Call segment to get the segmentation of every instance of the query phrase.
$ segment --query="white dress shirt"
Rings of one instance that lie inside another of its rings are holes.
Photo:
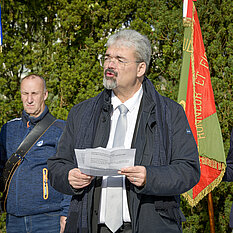
[[[129,110],[127,114],[127,129],[124,143],[124,147],[128,149],[132,148],[131,147],[133,136],[139,108],[143,92],[142,85],[139,90],[134,94],[134,96],[127,100],[124,104],[128,109]],[[118,108],[118,106],[122,104],[118,97],[117,98],[112,90],[111,102],[113,106],[113,111],[111,117],[111,126],[109,139],[108,141],[107,148],[112,148],[115,132],[117,122],[120,112]],[[99,223],[105,223],[105,214],[106,194],[107,180],[107,176],[103,176],[102,186],[102,190],[101,195],[100,206]],[[126,222],[131,222],[130,218],[126,192],[125,183],[125,176],[123,176],[123,221]]]

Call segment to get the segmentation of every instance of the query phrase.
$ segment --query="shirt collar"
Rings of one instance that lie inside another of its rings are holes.
[[[143,91],[142,84],[141,87],[139,89],[131,98],[124,102],[124,105],[128,108],[129,112],[133,111],[133,110],[136,106],[136,105],[140,103],[142,97]],[[111,100],[112,106],[113,104],[113,108],[115,111],[117,107],[122,104],[122,103],[119,98],[115,95],[113,91],[112,90]]]

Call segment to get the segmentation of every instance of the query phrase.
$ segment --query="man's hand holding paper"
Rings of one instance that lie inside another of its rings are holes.
[[[109,176],[118,175],[118,171],[125,167],[130,167],[134,166],[135,152],[137,151],[134,149],[114,148],[108,149],[110,148],[104,148],[98,147],[100,148],[82,149],[75,149],[76,158],[78,163],[78,167],[82,173],[83,173],[90,176]]]
[[[89,185],[91,182],[93,178],[93,177],[82,173],[79,168],[75,168],[71,170],[70,169],[68,176],[69,183],[72,187],[76,189],[80,189],[85,187]]]
[[[123,175],[125,175],[130,182],[135,185],[139,187],[144,186],[146,182],[146,168],[143,166],[134,166],[132,167],[127,167],[120,169],[122,170],[118,172],[118,174]]]

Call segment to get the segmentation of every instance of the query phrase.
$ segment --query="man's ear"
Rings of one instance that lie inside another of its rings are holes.
[[[48,92],[47,90],[44,94],[44,102],[47,98],[48,96]]]
[[[142,62],[138,64],[137,71],[137,76],[140,77],[144,76],[146,71],[146,63],[144,62]]]

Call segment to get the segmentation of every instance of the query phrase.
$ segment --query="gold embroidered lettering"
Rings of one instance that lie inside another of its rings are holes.
[[[209,69],[208,65],[207,56],[206,58],[206,53],[203,54],[205,55],[200,58],[202,58],[200,62],[200,66],[201,65],[207,69]]]
[[[195,83],[199,85],[204,86],[206,77],[205,77],[199,74],[201,73],[197,72],[196,75],[196,79]]]
[[[183,51],[185,51],[191,53],[192,51],[192,47],[191,40],[187,38],[184,38],[183,47]]]

